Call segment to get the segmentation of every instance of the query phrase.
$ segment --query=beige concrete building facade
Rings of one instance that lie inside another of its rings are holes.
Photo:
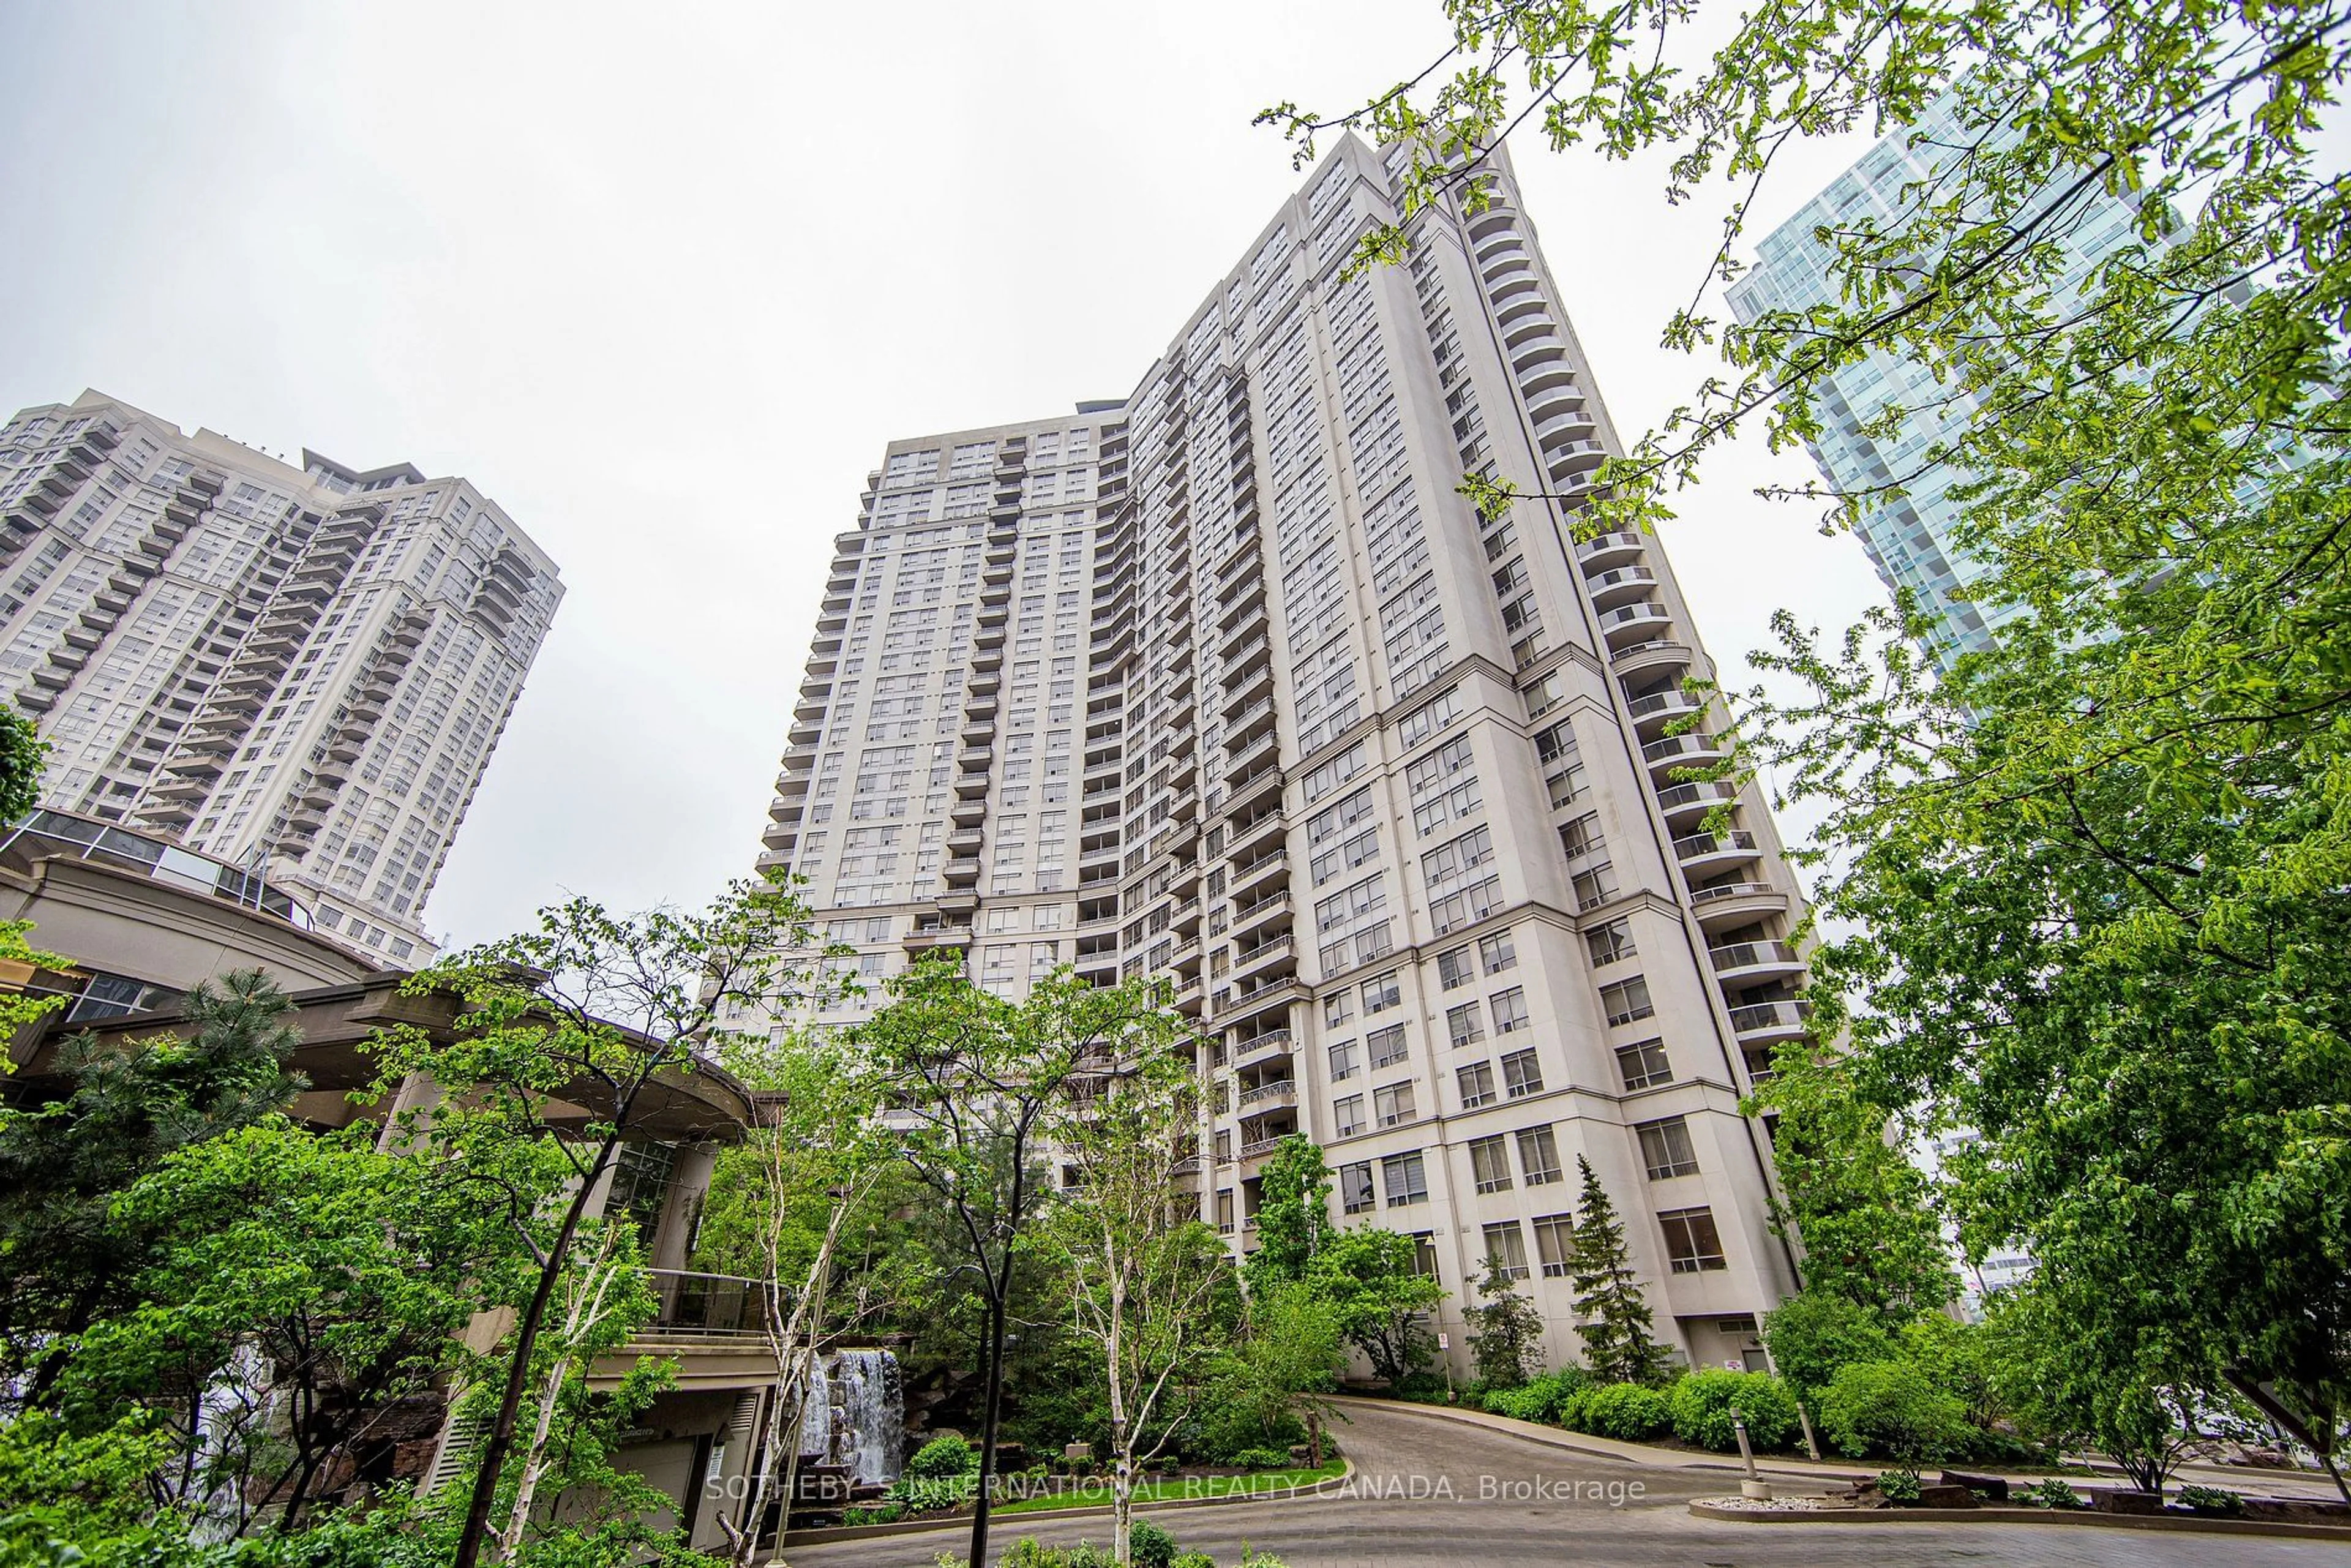
[[[761,859],[801,872],[871,982],[942,946],[965,953],[975,979],[1011,992],[1064,963],[1092,977],[1163,975],[1199,1028],[1215,1109],[1198,1153],[1203,1213],[1240,1249],[1250,1246],[1260,1164],[1285,1133],[1311,1134],[1336,1171],[1338,1219],[1411,1232],[1450,1295],[1438,1322],[1462,1360],[1462,1310],[1489,1259],[1526,1281],[1561,1359],[1577,1353],[1566,1247],[1582,1155],[1619,1207],[1662,1333],[1697,1364],[1760,1360],[1755,1321],[1795,1287],[1792,1249],[1771,1230],[1769,1134],[1738,1106],[1804,1014],[1800,894],[1755,791],[1676,776],[1721,755],[1686,680],[1713,674],[1658,541],[1578,522],[1614,433],[1504,162],[1486,210],[1434,210],[1415,222],[1405,263],[1349,273],[1356,237],[1394,211],[1393,174],[1379,152],[1342,144],[1195,309],[1127,399],[1055,418],[892,443],[836,552]],[[1469,471],[1510,480],[1523,495],[1506,518],[1484,520],[1456,488]]]
[[[88,392],[72,403],[27,408],[0,427],[0,684],[53,745],[42,804],[154,834],[305,892],[322,931],[387,966],[417,967],[433,956],[421,913],[563,592],[555,566],[502,510],[463,478],[430,478],[408,464],[360,471],[306,450],[298,465],[207,430],[192,434],[117,400]]]

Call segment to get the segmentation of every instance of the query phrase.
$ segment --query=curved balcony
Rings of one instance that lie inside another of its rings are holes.
[[[1587,572],[1635,563],[1641,559],[1649,542],[1648,536],[1638,532],[1614,531],[1596,535],[1578,542],[1575,547],[1575,559]]]
[[[1514,371],[1522,378],[1533,373],[1537,367],[1563,361],[1565,358],[1565,341],[1555,334],[1529,338],[1510,345],[1510,356]]]
[[[1488,268],[1485,274],[1489,298],[1496,306],[1522,298],[1540,298],[1540,283],[1525,262],[1513,260]]]
[[[1702,929],[1740,925],[1769,916],[1786,916],[1792,908],[1788,894],[1767,882],[1738,881],[1692,890],[1688,902]]]
[[[1701,712],[1706,706],[1705,699],[1696,694],[1677,687],[1632,699],[1627,703],[1627,716],[1650,735],[1673,719]]]
[[[1709,960],[1718,977],[1726,984],[1751,985],[1775,978],[1792,977],[1802,974],[1806,967],[1803,959],[1790,944],[1775,940],[1737,942],[1709,950]]]
[[[1661,671],[1687,669],[1693,658],[1691,648],[1668,635],[1654,635],[1612,651],[1611,668],[1626,682]]]
[[[1570,479],[1584,479],[1604,461],[1608,455],[1597,439],[1583,438],[1562,441],[1545,441],[1544,451],[1547,469],[1554,482],[1566,490]],[[1578,496],[1590,487],[1588,484],[1574,487]]]
[[[1759,862],[1761,856],[1753,833],[1742,829],[1722,833],[1697,833],[1674,839],[1673,847],[1677,861],[1687,876],[1704,875],[1736,865]]]
[[[1804,1033],[1812,1004],[1800,998],[1742,1005],[1729,1009],[1729,1019],[1736,1038],[1742,1047],[1769,1044],[1799,1038]]]
[[[1657,791],[1656,800],[1660,810],[1670,826],[1678,828],[1695,822],[1718,807],[1736,803],[1737,789],[1725,782],[1708,780],[1669,786]]]
[[[1671,616],[1665,607],[1653,601],[1642,601],[1604,612],[1599,616],[1601,629],[1611,648],[1636,640],[1643,633],[1671,625]]]
[[[1585,578],[1586,589],[1595,605],[1606,609],[1644,595],[1656,585],[1658,580],[1655,572],[1646,566],[1629,565],[1589,575]]]
[[[1671,736],[1646,744],[1642,748],[1643,760],[1658,782],[1667,782],[1673,769],[1704,767],[1719,763],[1727,754],[1720,736],[1693,732]]]
[[[1562,342],[1548,312],[1539,306],[1519,316],[1514,321],[1499,324],[1506,351],[1516,357],[1521,350],[1544,341],[1558,344]]]

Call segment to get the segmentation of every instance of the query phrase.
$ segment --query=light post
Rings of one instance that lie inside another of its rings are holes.
[[[1745,1471],[1745,1478],[1742,1481],[1742,1497],[1750,1500],[1769,1501],[1772,1495],[1770,1484],[1760,1478],[1755,1464],[1746,1424],[1741,1410],[1733,1406],[1729,1412],[1734,1427],[1734,1432]]]

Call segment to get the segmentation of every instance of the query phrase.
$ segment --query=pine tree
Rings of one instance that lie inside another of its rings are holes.
[[[1666,1365],[1666,1351],[1652,1336],[1653,1315],[1628,1260],[1623,1226],[1607,1194],[1586,1158],[1578,1155],[1582,1189],[1576,1229],[1573,1284],[1587,1361],[1595,1377],[1606,1382],[1653,1383],[1662,1377]]]

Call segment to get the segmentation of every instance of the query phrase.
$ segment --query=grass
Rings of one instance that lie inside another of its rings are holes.
[[[1310,1488],[1322,1481],[1338,1479],[1344,1471],[1344,1460],[1334,1458],[1319,1469],[1299,1468],[1229,1476],[1162,1479],[1141,1482],[1134,1488],[1134,1501],[1139,1503],[1181,1499],[1281,1491],[1294,1487]],[[1112,1493],[1107,1482],[1097,1487],[1073,1488],[1057,1494],[998,1503],[990,1511],[996,1516],[1074,1507],[1109,1506]]]

